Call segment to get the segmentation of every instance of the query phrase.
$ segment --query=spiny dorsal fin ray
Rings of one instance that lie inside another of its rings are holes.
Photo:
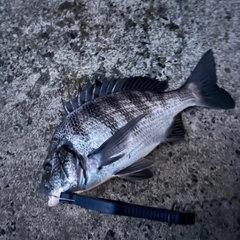
[[[94,85],[93,94],[93,99],[100,97],[99,96],[102,83],[98,80],[97,80]]]
[[[162,92],[167,89],[168,85],[167,81],[159,81],[155,79],[152,79],[148,77],[130,77],[132,78],[113,79],[115,78],[109,79],[104,79],[102,83],[98,80],[92,85],[89,80],[84,90],[79,88],[77,96],[72,98],[71,96],[68,101],[63,101],[63,107],[67,115],[79,107],[83,104],[87,102],[106,95],[117,92],[130,91],[143,91]]]

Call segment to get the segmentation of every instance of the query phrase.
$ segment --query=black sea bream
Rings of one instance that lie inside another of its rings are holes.
[[[133,181],[150,178],[152,174],[149,168],[153,162],[143,158],[162,142],[181,138],[185,135],[181,119],[181,111],[189,107],[198,106],[220,109],[234,109],[235,103],[231,96],[223,89],[217,86],[217,79],[213,54],[211,50],[205,53],[192,73],[183,86],[177,90],[166,92],[168,85],[166,81],[162,82],[145,77],[137,77],[126,79],[113,79],[109,81],[105,80],[101,84],[98,80],[95,84],[88,84],[85,90],[79,92],[77,96],[68,102],[64,102],[65,117],[54,133],[48,150],[48,154],[43,166],[44,170],[41,186],[41,191],[49,196],[48,206],[55,206],[59,201],[60,193],[65,191],[82,192],[95,187],[113,177],[119,177]]]

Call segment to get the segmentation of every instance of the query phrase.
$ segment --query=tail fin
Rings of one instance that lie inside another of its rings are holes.
[[[218,109],[230,109],[235,107],[235,103],[233,99],[229,93],[217,85],[217,78],[216,74],[215,63],[212,50],[209,50],[204,54],[192,73],[186,82],[184,86],[185,87],[192,91],[194,96],[196,97],[197,101],[196,105]]]

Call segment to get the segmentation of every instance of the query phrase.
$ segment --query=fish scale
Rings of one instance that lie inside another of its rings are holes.
[[[41,185],[41,191],[49,196],[49,206],[55,206],[59,202],[58,198],[63,191],[83,192],[99,185],[113,177],[118,177],[132,181],[148,179],[153,175],[149,169],[154,163],[144,158],[151,151],[162,142],[184,138],[185,133],[180,114],[184,109],[193,106],[198,106],[219,109],[234,109],[235,103],[230,94],[218,86],[214,59],[212,51],[208,50],[203,56],[183,86],[177,90],[166,92],[167,82],[161,82],[145,77],[137,77],[126,79],[112,79],[108,81],[98,82],[94,84],[88,83],[86,89],[80,91],[76,97],[64,103],[65,117],[56,130],[51,141],[46,159],[43,166],[44,170]]]

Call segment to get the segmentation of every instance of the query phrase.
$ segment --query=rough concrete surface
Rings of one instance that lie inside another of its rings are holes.
[[[240,1],[208,0],[143,1],[135,0],[107,1],[93,0],[72,1],[42,0],[0,0],[0,133],[0,239],[116,239],[186,239],[190,240],[205,239],[240,240],[240,203],[236,200],[223,202],[221,206],[205,204],[202,208],[195,205],[198,217],[195,226],[172,226],[162,223],[139,219],[106,215],[73,206],[61,205],[50,209],[47,205],[47,198],[38,193],[42,170],[42,166],[51,135],[60,121],[61,98],[67,99],[68,90],[73,94],[79,83],[84,84],[88,79],[93,80],[105,77],[151,76],[161,80],[169,80],[170,88],[177,88],[183,83],[204,52],[212,47],[216,59],[219,84],[230,92],[236,101],[236,108],[232,110],[212,110],[200,108],[192,108],[185,111],[183,115],[187,136],[185,141],[168,145],[163,144],[153,151],[147,158],[155,160],[154,175],[152,179],[135,184],[118,179],[112,180],[87,193],[92,196],[102,197],[151,206],[171,208],[174,202],[184,205],[192,202],[225,198],[240,197],[240,129],[239,125],[240,113],[239,109],[240,93]]]

